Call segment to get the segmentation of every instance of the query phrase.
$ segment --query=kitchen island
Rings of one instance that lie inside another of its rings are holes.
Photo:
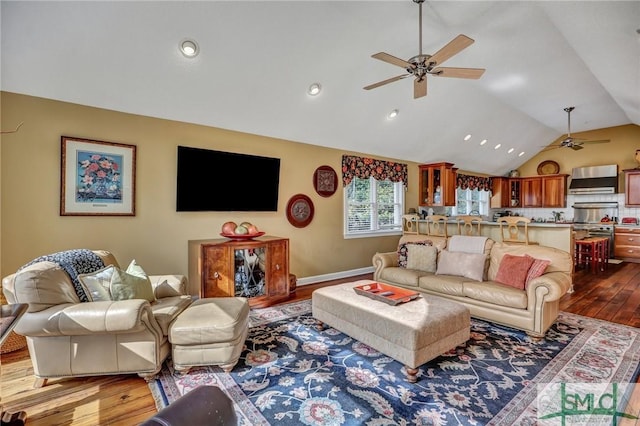
[[[544,246],[552,247],[572,253],[574,244],[573,231],[573,224],[570,222],[531,222],[528,226],[529,236],[529,240]],[[482,235],[490,238],[496,241],[502,241],[499,223],[491,221],[482,221],[480,230]],[[458,226],[456,220],[452,219],[447,222],[447,234],[450,236],[458,234]],[[419,231],[422,235],[427,233],[427,220],[418,220],[418,227]]]

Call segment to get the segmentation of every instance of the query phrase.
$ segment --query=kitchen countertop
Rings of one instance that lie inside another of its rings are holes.
[[[527,225],[530,227],[558,228],[563,228],[570,227],[574,224],[571,222],[531,222]],[[499,223],[494,221],[481,221],[481,225],[495,226],[499,226]],[[457,224],[457,220],[452,219],[448,221],[447,220],[447,224]],[[422,223],[426,223],[426,220],[419,220],[418,222]]]

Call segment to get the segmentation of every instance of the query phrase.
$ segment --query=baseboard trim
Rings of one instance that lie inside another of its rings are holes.
[[[350,277],[374,272],[374,267],[372,266],[370,267],[362,268],[321,275],[297,278],[296,286],[301,286],[320,282],[346,278]]]

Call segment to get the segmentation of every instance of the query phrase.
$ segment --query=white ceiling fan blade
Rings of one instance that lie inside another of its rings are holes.
[[[429,62],[435,65],[441,64],[445,61],[451,57],[455,55],[467,47],[474,43],[474,40],[462,34],[460,34],[446,45],[429,58]]]
[[[427,94],[427,81],[426,76],[423,76],[422,79],[418,78],[415,79],[414,84],[414,99],[415,99],[426,96]]]
[[[466,68],[444,67],[439,67],[433,69],[430,74],[441,77],[465,78],[470,79],[478,79],[482,76],[486,69],[472,68]]]
[[[384,52],[380,52],[373,55],[371,57],[394,65],[404,68],[413,68],[414,65],[404,60]]]
[[[384,80],[364,87],[363,89],[368,90],[370,90],[381,86],[390,83],[397,81],[404,78],[408,77],[410,74],[403,74],[405,75],[401,75]]]

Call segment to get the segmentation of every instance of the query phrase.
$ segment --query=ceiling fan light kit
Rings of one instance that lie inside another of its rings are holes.
[[[562,109],[567,113],[568,117],[567,133],[567,137],[562,140],[559,145],[552,145],[542,150],[545,151],[557,148],[570,148],[575,151],[583,149],[583,145],[588,144],[594,144],[609,143],[611,140],[584,140],[579,138],[575,138],[571,136],[571,112],[576,108],[572,106]]]
[[[427,95],[427,75],[432,75],[442,77],[462,78],[471,79],[479,79],[483,74],[486,69],[474,68],[464,68],[444,67],[438,66],[467,47],[474,43],[474,40],[462,34],[460,34],[433,55],[423,54],[422,49],[422,4],[425,0],[412,0],[419,5],[419,53],[406,61],[384,52],[380,52],[372,55],[373,58],[398,66],[405,69],[407,73],[378,82],[364,87],[365,90],[370,90],[399,80],[411,76],[415,77],[414,82],[414,98],[416,99]]]

